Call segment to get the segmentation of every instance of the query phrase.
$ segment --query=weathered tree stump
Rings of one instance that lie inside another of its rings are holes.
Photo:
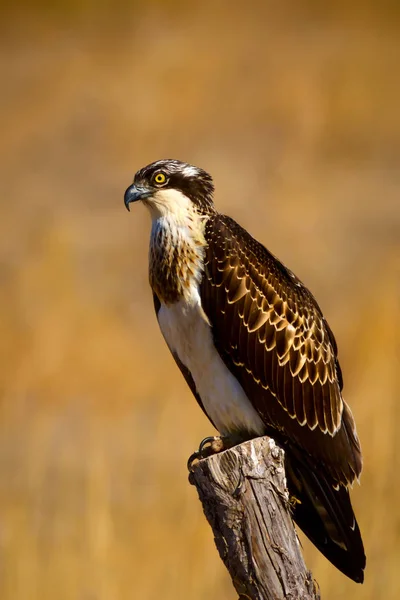
[[[284,469],[284,453],[271,438],[263,437],[249,441],[218,454],[214,454],[193,465],[189,480],[197,489],[205,515],[213,530],[218,551],[232,578],[233,583],[241,600],[317,600],[321,597],[310,572],[305,566],[299,541],[292,521]]]

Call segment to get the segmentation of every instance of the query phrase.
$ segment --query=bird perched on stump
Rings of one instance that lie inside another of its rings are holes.
[[[233,219],[218,212],[213,204],[214,186],[211,176],[204,170],[177,160],[159,160],[136,172],[133,184],[125,191],[125,206],[141,200],[149,210],[152,221],[149,256],[149,276],[159,326],[171,353],[202,409],[223,438],[235,443],[264,435],[270,436],[284,449],[288,491],[294,499],[293,516],[299,526],[321,552],[341,571],[356,582],[362,582],[366,560],[359,528],[352,509],[348,488],[359,476],[362,468],[361,450],[352,413],[342,396],[343,383],[334,336],[314,297],[296,276]]]

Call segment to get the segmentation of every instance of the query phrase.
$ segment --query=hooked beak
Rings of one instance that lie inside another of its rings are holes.
[[[125,190],[124,198],[124,202],[126,207],[128,211],[130,210],[129,205],[131,202],[135,202],[146,198],[151,196],[152,192],[147,188],[133,184]]]

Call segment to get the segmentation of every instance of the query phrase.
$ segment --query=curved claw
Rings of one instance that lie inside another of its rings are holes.
[[[223,437],[219,436],[208,436],[202,440],[197,451],[191,454],[187,462],[187,467],[190,472],[192,471],[192,466],[194,461],[199,460],[206,458],[211,455],[219,452],[224,449]]]
[[[195,460],[199,460],[202,458],[200,453],[199,451],[195,451],[197,452],[192,453],[188,459],[187,464],[187,468],[191,473],[192,469],[192,465]]]
[[[213,443],[214,442],[222,440],[220,436],[208,436],[201,441],[198,452],[201,453],[208,444],[212,445]]]

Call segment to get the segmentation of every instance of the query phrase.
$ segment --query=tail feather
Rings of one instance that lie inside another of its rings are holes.
[[[293,511],[294,520],[312,542],[326,557],[336,567],[355,582],[362,583],[364,579],[364,571],[366,560],[360,531],[351,504],[348,489],[342,485],[336,485],[332,478],[314,465],[309,464],[308,459],[301,453],[288,449],[286,453],[286,471],[290,495],[296,499]]]

